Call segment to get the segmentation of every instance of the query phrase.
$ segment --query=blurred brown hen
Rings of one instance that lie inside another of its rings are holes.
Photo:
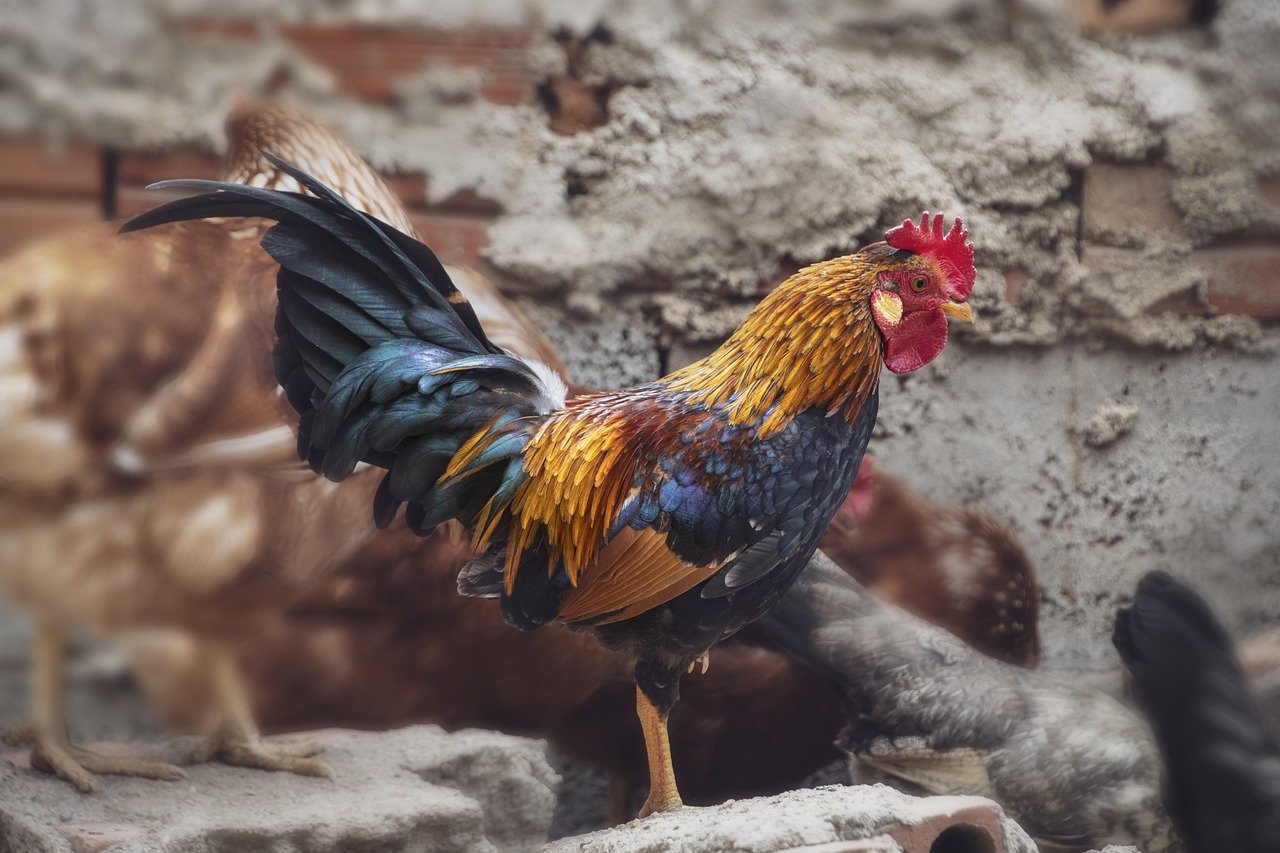
[[[361,473],[339,486],[315,477],[296,463],[294,431],[279,403],[270,364],[276,267],[258,246],[264,228],[239,220],[173,224],[148,233],[117,236],[108,224],[62,234],[30,247],[0,265],[0,590],[36,617],[32,765],[55,772],[86,792],[98,788],[95,772],[173,779],[183,774],[168,764],[95,755],[70,744],[63,712],[62,682],[66,629],[75,626],[110,634],[148,627],[177,627],[198,640],[196,656],[213,689],[221,725],[194,757],[309,774],[328,772],[307,744],[274,747],[261,743],[227,640],[249,636],[332,572],[374,532],[367,508],[377,479]],[[246,104],[229,117],[227,179],[278,188],[297,188],[260,158],[263,149],[302,163],[357,205],[402,229],[413,230],[404,209],[370,167],[332,132],[297,112],[275,105]],[[495,341],[563,370],[547,341],[481,278],[467,271],[453,271]]]
[[[822,550],[876,596],[945,629],[990,657],[1020,666],[1035,667],[1041,653],[1038,626],[1039,591],[1032,564],[1012,532],[980,510],[970,507],[942,507],[930,502],[902,482],[876,468],[867,457],[846,500],[823,536]]]

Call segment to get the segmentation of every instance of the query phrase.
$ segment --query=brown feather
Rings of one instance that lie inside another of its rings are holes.
[[[599,553],[598,558],[589,570],[590,582],[566,593],[559,618],[568,622],[607,617],[600,622],[607,623],[628,618],[679,595],[715,574],[723,563],[701,566],[682,562],[668,547],[665,534],[649,529],[637,531],[627,528],[618,533]]]

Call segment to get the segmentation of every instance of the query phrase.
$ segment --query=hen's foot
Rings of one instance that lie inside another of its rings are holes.
[[[99,754],[73,745],[61,743],[37,736],[32,746],[30,762],[34,769],[52,773],[73,785],[83,793],[92,793],[101,790],[102,784],[94,774],[124,775],[156,780],[175,781],[186,779],[187,775],[181,768],[167,763],[153,760]]]
[[[283,771],[307,776],[331,778],[333,774],[327,764],[311,757],[323,749],[315,742],[295,742],[268,744],[262,741],[253,717],[247,693],[235,658],[226,647],[216,643],[206,645],[223,720],[222,727],[193,753],[191,760],[198,762],[217,761],[231,765],[269,771]]]
[[[276,744],[267,744],[255,737],[223,734],[216,734],[207,739],[189,758],[194,763],[216,761],[230,765],[268,771],[280,771],[315,777],[332,778],[332,772],[326,763],[311,757],[322,751],[323,747],[315,742],[295,742]]]

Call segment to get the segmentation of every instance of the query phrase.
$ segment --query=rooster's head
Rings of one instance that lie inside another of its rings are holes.
[[[949,231],[944,234],[944,217],[940,212],[932,217],[925,211],[918,225],[910,219],[886,232],[885,239],[890,255],[878,273],[871,299],[873,317],[883,339],[885,364],[894,373],[904,373],[917,369],[935,358],[947,343],[947,317],[972,323],[973,311],[966,301],[971,293],[976,276],[973,248],[961,219],[957,218]]]

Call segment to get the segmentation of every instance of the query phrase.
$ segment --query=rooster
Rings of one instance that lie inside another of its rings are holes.
[[[944,234],[942,214],[905,222],[859,253],[806,267],[771,293],[716,352],[700,361],[638,389],[566,399],[564,384],[544,364],[510,355],[487,338],[473,311],[427,246],[357,211],[324,185],[276,157],[270,160],[312,193],[308,196],[207,180],[163,183],[214,192],[164,205],[127,223],[125,231],[207,217],[250,216],[275,220],[262,245],[280,265],[275,374],[301,417],[299,448],[314,470],[341,482],[364,463],[388,469],[374,500],[374,517],[385,527],[405,504],[408,526],[425,535],[452,518],[464,521],[480,554],[458,577],[463,594],[500,598],[505,620],[523,630],[559,621],[635,658],[636,704],[649,762],[650,790],[641,815],[681,808],[665,727],[684,672],[706,662],[709,648],[765,613],[804,567],[853,480],[875,420],[881,364],[896,372],[915,370],[939,355],[947,340],[947,316],[972,321],[973,249],[959,220]]]
[[[1132,604],[1119,610],[1112,640],[1130,673],[1132,695],[1151,722],[1165,763],[1164,802],[1190,853],[1280,850],[1280,747],[1266,730],[1226,631],[1197,593],[1162,571],[1143,576]]]
[[[148,627],[175,627],[196,638],[200,669],[211,683],[221,723],[195,757],[316,775],[328,772],[308,745],[274,746],[261,741],[228,643],[253,633],[320,583],[376,531],[363,510],[374,493],[377,479],[367,474],[336,487],[297,465],[295,437],[269,366],[275,266],[257,245],[265,229],[260,221],[185,222],[121,239],[108,224],[49,238],[0,265],[0,590],[36,617],[33,687],[32,765],[55,773],[87,792],[99,788],[98,772],[180,779],[180,768],[151,761],[93,754],[69,742],[62,698],[65,633],[71,625],[113,635]],[[314,168],[357,205],[406,230],[413,228],[405,210],[374,171],[327,127],[280,105],[245,103],[228,118],[228,179],[262,186],[294,188],[293,180],[259,157],[259,147],[270,147]],[[482,279],[466,271],[453,273],[479,310],[489,334],[503,345],[563,369],[547,341]]]

